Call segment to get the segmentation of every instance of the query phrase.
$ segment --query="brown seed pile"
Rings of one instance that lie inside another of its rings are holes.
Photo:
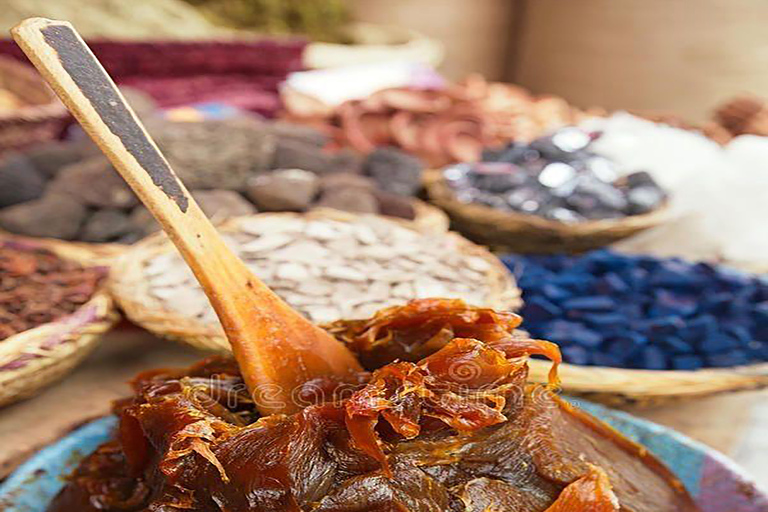
[[[365,216],[346,222],[323,218],[311,218],[274,214],[240,219],[236,230],[224,231],[230,245],[259,277],[291,305],[315,322],[326,322],[344,318],[364,318],[382,308],[416,298],[442,297],[463,299],[471,304],[487,305],[493,292],[488,277],[495,270],[493,260],[479,255],[476,246],[453,234],[424,234],[378,216]],[[216,322],[216,316],[187,266],[175,251],[157,255],[146,263],[144,271],[151,295],[179,313],[212,324]]]
[[[105,275],[105,270],[101,268],[83,268],[74,263],[62,259],[49,251],[36,248],[32,249],[10,244],[0,245],[0,340],[55,320],[72,313],[89,300]]]

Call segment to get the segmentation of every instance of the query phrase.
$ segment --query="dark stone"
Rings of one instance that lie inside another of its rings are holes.
[[[590,364],[590,353],[584,347],[576,345],[570,345],[562,347],[561,351],[565,362],[578,365],[586,365]]]
[[[611,312],[609,313],[595,313],[585,314],[583,317],[584,321],[591,326],[603,330],[613,327],[619,327],[627,324],[627,320],[623,314]]]
[[[640,350],[638,359],[641,368],[652,370],[665,370],[668,366],[667,356],[661,348],[653,345],[647,345]]]
[[[696,298],[689,296],[685,296],[668,290],[660,289],[654,293],[652,305],[649,310],[649,316],[653,317],[672,316],[688,316],[694,314],[698,308],[698,304]]]
[[[50,184],[50,190],[69,195],[84,205],[99,208],[130,208],[138,204],[139,200],[124,180],[104,157],[96,157],[68,166],[61,170]]]
[[[700,356],[694,355],[680,355],[672,357],[672,367],[676,370],[685,370],[689,371],[696,370],[704,366],[704,362]]]
[[[658,185],[654,178],[646,171],[637,171],[632,173],[631,173],[622,178],[622,182],[627,188],[631,188],[649,186],[658,187]]]
[[[132,239],[139,239],[160,230],[160,226],[159,225],[151,213],[143,206],[138,206],[132,210],[129,216],[129,222],[131,234],[126,236]]]
[[[749,363],[749,359],[745,351],[739,349],[735,349],[724,353],[713,354],[707,355],[706,359],[709,365],[713,367],[731,367],[743,365]]]
[[[300,141],[289,139],[278,139],[275,147],[274,158],[271,165],[271,169],[300,169],[322,175],[337,171],[336,163],[332,154],[324,151],[315,145],[310,144]]]
[[[380,190],[374,188],[373,193],[378,202],[379,210],[379,214],[383,215],[396,217],[411,220],[415,218],[416,214],[412,201],[412,199]]]
[[[721,275],[721,267],[705,264],[691,264],[678,259],[660,259],[649,256],[623,255],[606,249],[579,256],[557,255],[507,255],[501,259],[515,275],[525,302],[523,327],[533,335],[560,343],[565,354],[566,347],[581,347],[589,356],[580,358],[588,363],[632,368],[693,370],[702,367],[735,365],[768,360],[768,280],[727,270]]]
[[[731,349],[736,349],[739,345],[737,340],[726,333],[718,332],[709,335],[698,343],[699,350],[705,353],[711,354],[725,352]]]
[[[333,154],[331,163],[332,167],[332,172],[337,173],[342,173],[361,174],[363,171],[364,159],[360,154],[348,149],[343,149]]]
[[[643,336],[638,333],[630,332],[625,332],[623,335],[611,338],[608,343],[606,350],[610,353],[619,358],[623,363],[632,357],[649,341]]]
[[[557,161],[566,161],[574,159],[574,156],[587,147],[591,141],[590,135],[578,128],[574,127],[567,127],[561,129],[550,135],[536,139],[530,143],[530,148],[536,150],[543,156],[550,160]]]
[[[36,199],[43,195],[45,187],[45,179],[28,158],[21,154],[11,152],[4,154],[0,165],[0,208],[4,208]]]
[[[91,156],[95,156],[95,152],[86,150],[85,145],[94,146],[92,143],[88,144],[84,142],[69,142],[49,141],[34,146],[26,152],[26,155],[35,167],[48,179],[55,177],[61,169],[67,166],[78,162]]]
[[[718,325],[716,319],[710,315],[702,315],[687,321],[685,327],[679,331],[679,335],[685,340],[691,343],[696,343],[714,334],[718,329]]]
[[[666,194],[659,187],[644,186],[632,188],[626,192],[626,213],[630,215],[635,215],[648,213],[659,208],[666,198]]]
[[[321,177],[319,182],[320,192],[328,192],[336,190],[349,188],[358,189],[365,191],[376,191],[376,183],[370,178],[365,176],[349,173],[331,173]]]
[[[669,336],[662,337],[658,340],[662,346],[668,349],[673,353],[678,354],[688,354],[694,352],[694,346],[677,336],[671,335],[667,335]]]
[[[601,293],[609,295],[629,293],[630,288],[626,282],[617,274],[612,272],[608,272],[596,281],[596,290]]]
[[[579,222],[584,220],[583,216],[567,208],[560,206],[545,205],[537,211],[537,214],[545,218],[558,221],[560,222],[571,223]]]
[[[502,203],[506,203],[510,208],[523,213],[532,214],[539,210],[547,200],[545,192],[541,188],[527,187],[515,189],[504,196]]]
[[[525,171],[515,165],[507,163],[488,163],[482,162],[475,165],[469,175],[472,185],[481,190],[495,194],[500,194],[525,184],[529,178]]]
[[[229,190],[203,190],[190,192],[205,214],[212,220],[216,222],[228,218],[256,213],[256,207],[237,192]]]
[[[87,208],[69,195],[52,192],[49,193],[38,199],[6,208],[0,211],[0,227],[13,233],[29,236],[40,237],[49,237],[70,240],[75,238],[87,213]]]
[[[260,174],[249,179],[246,188],[246,196],[255,203],[259,210],[266,211],[305,211],[310,207],[319,190],[319,178],[311,172],[299,169],[282,169]]]
[[[350,188],[346,188],[324,192],[315,206],[333,208],[354,213],[378,213],[378,202],[373,193],[358,189]]]
[[[616,302],[609,297],[603,296],[581,296],[579,297],[574,297],[563,301],[562,305],[564,309],[569,310],[571,309],[587,311],[613,311],[616,307]]]
[[[526,302],[523,312],[524,318],[529,321],[537,322],[537,323],[546,321],[557,317],[562,314],[562,310],[558,306],[542,297],[534,297]]]
[[[627,199],[622,191],[594,177],[586,175],[582,176],[575,188],[573,194],[566,198],[566,202],[578,212],[589,218],[598,218],[602,214],[610,214],[614,215],[622,211],[627,208]]]
[[[421,177],[424,166],[421,160],[393,147],[381,147],[370,153],[365,160],[363,168],[365,174],[371,176],[377,183],[380,188],[389,192],[407,196],[414,195],[421,186]]]
[[[287,139],[297,141],[306,144],[321,148],[327,145],[330,141],[330,137],[326,134],[314,128],[299,124],[292,123],[284,121],[272,121],[266,125],[267,129],[278,139]]]
[[[572,342],[588,348],[596,348],[603,342],[603,336],[598,332],[594,330],[585,328],[581,328],[571,333],[570,338]]]
[[[624,364],[624,360],[620,358],[615,355],[608,352],[593,352],[592,355],[592,360],[593,364],[597,366],[612,367],[622,367]]]
[[[251,175],[268,170],[275,158],[275,139],[262,122],[248,117],[235,117],[226,119],[212,119],[196,122],[177,122],[155,119],[147,127],[178,176],[188,189],[203,190],[222,189],[243,191],[247,180]],[[282,169],[298,167],[293,165],[281,165]]]
[[[541,291],[547,298],[555,302],[559,302],[569,298],[573,295],[566,289],[553,284],[548,284],[542,285]]]
[[[78,237],[81,241],[97,243],[111,242],[127,234],[131,228],[128,216],[124,211],[116,209],[103,209],[92,213],[85,222]]]

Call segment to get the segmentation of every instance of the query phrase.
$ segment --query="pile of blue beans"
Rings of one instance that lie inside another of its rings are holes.
[[[501,259],[514,274],[523,293],[522,325],[532,336],[559,343],[566,363],[657,370],[693,370],[706,367],[731,367],[768,360],[768,279],[706,263],[689,263],[676,258],[662,259],[648,256],[626,255],[607,250],[600,250],[580,255],[507,255]]]

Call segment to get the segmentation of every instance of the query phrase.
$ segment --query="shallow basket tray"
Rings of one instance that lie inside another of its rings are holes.
[[[768,362],[754,365],[729,368],[711,368],[692,371],[674,370],[658,371],[564,364],[560,366],[559,372],[564,392],[570,395],[579,396],[610,405],[655,405],[676,400],[691,399],[721,393],[763,388],[768,387]],[[530,359],[529,363],[531,380],[535,382],[546,383],[551,364],[547,361]]]
[[[527,253],[554,253],[558,252],[577,253],[599,248],[661,224],[669,218],[669,208],[665,205],[650,213],[621,218],[571,223],[564,223],[532,215],[501,211],[487,206],[460,202],[445,181],[441,169],[425,171],[424,183],[431,202],[447,212],[455,228],[470,239],[486,245],[497,251]]]
[[[86,303],[81,306],[73,313],[50,322],[0,340],[0,407],[34,395],[67,374],[95,348],[101,336],[109,330],[117,321],[119,317],[105,282]],[[0,239],[0,245],[22,247],[43,247],[39,244]],[[53,250],[58,256],[66,259],[66,255]]]
[[[194,318],[187,317],[168,307],[151,294],[143,272],[144,263],[160,254],[175,250],[166,237],[158,233],[139,242],[115,259],[109,279],[109,287],[118,304],[131,321],[161,337],[185,343],[199,349],[220,352],[229,352],[229,345],[219,325],[211,325]],[[444,236],[458,237],[465,253],[482,257],[491,264],[487,279],[490,290],[485,306],[497,309],[516,309],[521,305],[520,292],[510,274],[499,260],[485,249],[461,238],[458,234],[446,232]],[[304,216],[308,218],[352,221],[358,216],[337,210],[323,209],[304,214],[288,213],[268,213],[255,215],[286,216]],[[249,216],[227,220],[218,227],[222,233],[237,231],[238,221]],[[420,226],[410,221],[398,220],[401,224],[415,230],[424,232]]]
[[[727,457],[666,427],[591,403],[578,401],[576,405],[620,431],[624,435],[646,447],[672,470],[687,488],[703,512],[764,512],[768,506],[768,498],[747,475]],[[0,509],[9,512],[44,512],[52,500],[65,484],[66,478],[83,458],[112,437],[116,424],[115,417],[109,416],[87,423],[41,450],[16,470],[0,487]]]

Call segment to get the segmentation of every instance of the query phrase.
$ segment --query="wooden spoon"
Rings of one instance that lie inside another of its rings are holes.
[[[10,31],[15,40],[79,122],[159,222],[190,266],[213,306],[222,324],[246,383],[261,414],[290,413],[301,408],[291,396],[297,387],[313,378],[328,377],[345,380],[361,368],[353,355],[344,345],[297,313],[255,276],[225,243],[173,171],[115,85],[83,40],[69,23],[31,17]]]

